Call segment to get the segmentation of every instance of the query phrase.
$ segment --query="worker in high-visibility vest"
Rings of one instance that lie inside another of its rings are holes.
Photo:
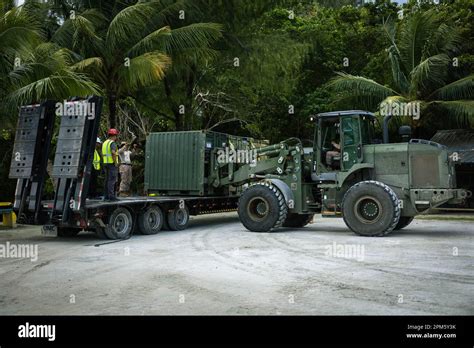
[[[93,160],[90,180],[89,189],[89,197],[92,198],[98,198],[99,194],[97,189],[98,187],[98,178],[101,172],[101,165],[102,159],[100,154],[101,152],[102,143],[101,139],[97,136],[96,145],[94,151],[94,155]]]
[[[119,131],[113,128],[108,130],[108,138],[102,145],[102,158],[106,175],[105,186],[105,194],[104,199],[106,200],[113,201],[117,200],[116,195],[115,189],[118,177],[118,167],[119,163],[118,152],[118,147],[116,143]]]

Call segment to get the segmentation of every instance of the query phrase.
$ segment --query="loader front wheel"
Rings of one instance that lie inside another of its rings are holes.
[[[249,230],[253,232],[269,232],[281,227],[287,216],[288,209],[283,195],[277,187],[269,183],[259,183],[247,189],[241,196],[239,200],[238,213],[242,224]]]
[[[354,185],[344,194],[342,210],[345,223],[355,233],[362,236],[385,236],[395,229],[400,219],[401,211],[398,198],[394,191],[388,186],[380,182],[374,181],[364,181]]]

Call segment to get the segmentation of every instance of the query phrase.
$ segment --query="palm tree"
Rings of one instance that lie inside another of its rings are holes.
[[[211,23],[197,23],[173,29],[168,25],[170,16],[177,16],[184,9],[188,8],[187,2],[162,0],[141,1],[126,7],[120,6],[121,1],[113,2],[118,5],[105,8],[86,8],[79,14],[67,19],[53,37],[53,41],[76,52],[80,61],[73,66],[76,71],[87,73],[100,86],[108,100],[109,114],[109,126],[114,127],[117,122],[117,105],[118,101],[145,87],[163,80],[167,70],[177,68],[191,57],[212,57],[214,51],[210,49],[211,44],[221,37],[221,30],[219,25]]]
[[[454,80],[455,73],[456,54],[459,53],[460,41],[459,28],[449,25],[446,19],[442,20],[441,16],[433,10],[414,12],[397,26],[391,21],[384,22],[384,30],[391,44],[387,50],[392,72],[392,81],[388,86],[364,77],[341,73],[328,84],[339,94],[340,100],[353,101],[361,107],[374,108],[384,103],[403,102],[419,102],[421,107],[421,122],[411,121],[415,127],[425,124],[432,118],[422,116],[447,114],[452,119],[458,120],[458,125],[469,121],[474,114],[474,74]],[[448,123],[445,118],[444,125]]]
[[[56,45],[44,41],[44,35],[38,17],[29,10],[27,6],[1,6],[0,11],[0,109],[2,114],[7,115],[13,120],[16,107],[23,104],[39,102],[46,99],[62,99],[72,95],[77,96],[85,96],[98,92],[97,86],[84,75],[74,72],[70,68],[74,58],[69,52]]]

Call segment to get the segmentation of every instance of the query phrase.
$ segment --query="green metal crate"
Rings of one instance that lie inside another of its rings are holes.
[[[210,167],[210,155],[213,149],[226,147],[231,143],[237,149],[249,149],[254,139],[234,136],[222,133],[207,131],[188,131],[184,132],[170,132],[152,133],[147,137],[145,172],[145,189],[148,194],[154,193],[170,195],[219,196],[232,195],[227,188],[223,187],[216,188],[207,184],[207,180],[212,171]]]

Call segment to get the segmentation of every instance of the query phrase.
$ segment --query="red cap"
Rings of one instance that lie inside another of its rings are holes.
[[[108,135],[119,135],[119,131],[117,129],[111,128],[110,130],[109,128]]]

